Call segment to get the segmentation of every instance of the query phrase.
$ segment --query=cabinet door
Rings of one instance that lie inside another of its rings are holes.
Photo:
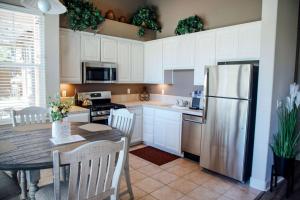
[[[156,116],[154,122],[154,133],[153,138],[154,138],[153,142],[156,147],[164,149],[166,148],[165,142],[166,144],[166,131],[167,133],[166,126],[167,121],[165,119],[161,118],[158,116]]]
[[[153,108],[143,107],[143,140],[146,144],[150,145],[153,144],[153,140],[154,122],[154,110]]]
[[[242,60],[259,60],[260,56],[260,45],[261,27],[261,23],[259,20],[258,22],[254,22],[245,24],[239,26],[238,35],[238,58]]]
[[[130,82],[131,78],[131,43],[126,41],[120,40],[118,42],[118,63],[117,61],[118,67],[117,66],[118,74],[118,81],[121,82]]]
[[[182,69],[190,69],[194,68],[194,63],[195,45],[195,34],[186,34],[188,35],[184,35],[176,37],[178,41],[178,44],[176,50],[177,53],[176,58],[176,64],[175,68]]]
[[[154,40],[156,41],[146,42],[145,45],[145,63],[144,74],[145,82],[148,83],[156,83],[158,84],[163,83],[163,78],[162,59],[162,40]]]
[[[178,120],[175,121],[171,120],[167,120],[165,124],[165,131],[166,129],[165,136],[165,147],[171,151],[180,154],[181,152],[181,126],[181,119],[180,121]]]
[[[206,32],[201,32],[196,35],[195,59],[194,80],[194,85],[203,85],[204,79],[204,72],[205,66],[210,65],[214,65],[215,63],[215,32],[213,31],[204,31]]]
[[[81,36],[81,60],[84,61],[100,61],[100,38],[98,35],[87,33],[83,33],[82,31]]]
[[[133,128],[133,132],[131,140],[131,143],[135,143],[140,142],[143,140],[143,122],[142,107],[138,107],[140,108],[129,108],[129,111],[135,113],[135,123]]]
[[[60,75],[61,83],[71,83],[76,84],[81,83],[81,71],[80,50],[80,33],[69,30],[63,29],[61,29],[60,32]]]
[[[229,27],[218,29],[216,32],[216,57],[217,61],[224,61],[233,60],[237,59],[238,39],[238,30],[237,26],[232,26],[234,27]]]
[[[161,148],[172,153],[175,153],[179,155],[181,152],[181,130],[182,124],[181,113],[176,112],[172,111],[168,111],[159,109],[155,109],[155,115],[154,113],[155,118],[154,123],[154,142],[153,142],[156,147]]]
[[[162,49],[163,57],[163,68],[166,69],[173,69],[176,63],[176,54],[178,43],[177,37],[173,37],[169,38],[163,39],[163,51]]]
[[[137,82],[142,83],[144,80],[144,45],[140,43],[132,43],[131,50],[131,62],[132,66],[131,71],[131,82]]]
[[[116,63],[117,61],[117,40],[113,38],[102,36],[101,39],[101,61],[104,62],[109,62]]]

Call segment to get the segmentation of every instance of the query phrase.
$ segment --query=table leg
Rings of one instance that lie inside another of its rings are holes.
[[[27,186],[26,175],[25,170],[21,170],[20,173],[20,184],[21,192],[20,199],[24,200],[27,199]]]
[[[27,175],[27,180],[29,184],[29,190],[28,195],[30,200],[35,200],[35,194],[38,189],[38,186],[37,186],[40,179],[40,170],[29,170],[31,171],[26,171]]]

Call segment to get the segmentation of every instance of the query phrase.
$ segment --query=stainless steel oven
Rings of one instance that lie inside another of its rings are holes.
[[[114,63],[91,62],[90,62],[83,62],[82,65],[83,70],[82,71],[82,77],[83,83],[112,83],[117,81],[117,65]]]

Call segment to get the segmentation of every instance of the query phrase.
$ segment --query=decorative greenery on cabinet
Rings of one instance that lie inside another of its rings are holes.
[[[68,20],[69,25],[72,30],[77,31],[82,31],[87,29],[90,28],[93,30],[97,30],[99,24],[101,24],[105,19],[101,14],[101,13],[91,2],[83,0],[64,0],[64,3],[67,9],[67,13],[66,13]]]
[[[199,16],[195,15],[196,16],[191,16],[187,18],[180,20],[179,21],[177,26],[175,30],[175,34],[178,35],[182,35],[187,33],[191,33],[198,32],[204,30],[204,23],[202,19]]]
[[[138,33],[139,36],[143,36],[145,33],[145,28],[147,28],[156,31],[161,31],[161,27],[157,19],[157,12],[155,7],[151,6],[145,6],[140,8],[139,8],[134,15],[132,19],[132,24],[140,27]]]

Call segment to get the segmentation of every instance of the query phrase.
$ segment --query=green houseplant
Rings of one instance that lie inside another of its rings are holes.
[[[83,0],[64,0],[64,3],[67,8],[66,17],[67,15],[69,25],[72,30],[77,31],[82,31],[87,29],[90,28],[93,30],[97,30],[99,24],[101,24],[105,19],[101,14],[99,10],[91,3],[89,1]]]
[[[161,31],[161,27],[157,19],[157,14],[156,9],[152,6],[146,6],[139,8],[134,15],[131,22],[132,24],[140,27],[138,33],[138,34],[140,37],[144,35],[145,33],[145,28],[147,28],[151,30],[158,31],[160,32]]]
[[[274,135],[274,139],[272,144],[270,144],[273,152],[274,158],[274,166],[276,174],[285,177],[289,175],[289,170],[293,169],[296,156],[297,156],[297,147],[299,142],[300,134],[296,129],[299,111],[300,109],[300,95],[299,86],[294,83],[290,85],[290,93],[288,97],[283,101],[278,104],[278,110],[279,126],[278,133]]]
[[[204,25],[203,21],[199,16],[195,15],[181,20],[180,19],[177,26],[175,30],[175,34],[178,35],[182,35],[188,33],[198,32],[204,30]]]

